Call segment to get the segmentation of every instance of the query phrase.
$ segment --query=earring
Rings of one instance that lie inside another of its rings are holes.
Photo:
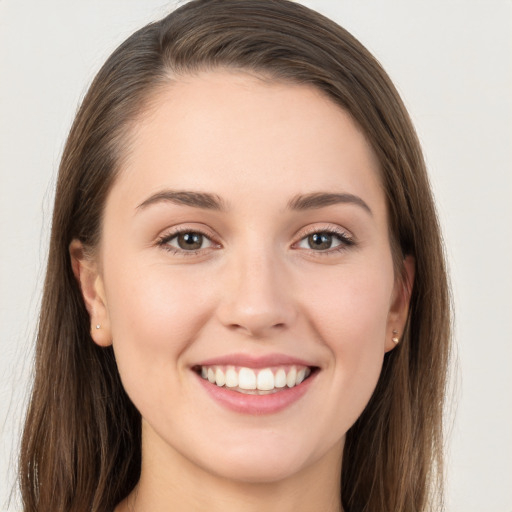
[[[393,330],[393,334],[394,336],[392,337],[392,341],[396,344],[398,344],[399,343],[399,339],[397,335],[398,335],[398,330]]]
[[[100,327],[100,324],[97,324],[96,327],[96,329],[100,329],[101,325]]]

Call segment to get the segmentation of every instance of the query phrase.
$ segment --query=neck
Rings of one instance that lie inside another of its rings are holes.
[[[264,482],[253,482],[235,481],[206,471],[174,451],[147,446],[143,444],[143,456],[140,480],[133,492],[117,507],[115,512],[167,512],[173,510],[184,512],[195,512],[208,510],[208,512],[233,512],[242,510],[246,512],[309,512],[313,510],[322,510],[322,512],[342,512],[340,486],[342,445],[332,450],[317,461],[289,476],[278,481]]]

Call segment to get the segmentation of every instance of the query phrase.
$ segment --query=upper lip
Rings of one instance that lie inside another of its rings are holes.
[[[287,365],[294,365],[311,367],[315,366],[312,363],[296,357],[288,355],[275,353],[259,356],[241,353],[235,353],[216,357],[199,362],[196,366],[203,366],[226,365],[252,368],[256,369]]]

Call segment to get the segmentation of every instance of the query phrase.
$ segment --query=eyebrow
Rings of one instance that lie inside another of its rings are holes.
[[[185,191],[163,190],[152,195],[137,206],[137,210],[144,209],[153,204],[164,202],[168,202],[180,205],[184,205],[204,209],[222,211],[226,210],[226,206],[221,198],[214,194],[202,192],[190,191]]]
[[[358,196],[347,193],[331,193],[317,192],[303,195],[298,195],[291,199],[288,204],[289,209],[301,211],[312,209],[317,209],[337,204],[352,204],[360,207],[372,216],[374,214],[366,202]]]
[[[163,190],[152,195],[137,206],[137,210],[144,209],[151,205],[163,202],[168,202],[179,205],[184,205],[208,210],[227,211],[226,203],[218,195],[204,192],[188,191]],[[370,208],[366,202],[358,196],[347,193],[334,193],[316,192],[311,194],[298,195],[292,198],[288,203],[288,209],[299,211],[321,208],[337,204],[353,204],[360,207],[372,216],[373,214]]]

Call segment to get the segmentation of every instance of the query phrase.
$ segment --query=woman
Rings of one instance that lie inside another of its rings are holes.
[[[56,193],[49,261],[39,329],[34,389],[23,438],[20,476],[26,510],[99,511],[224,510],[420,511],[441,503],[442,447],[441,418],[448,352],[450,317],[447,282],[437,219],[419,144],[400,97],[377,62],[352,36],[328,19],[287,0],[206,0],[190,2],[164,19],[139,30],[116,50],[97,75],[78,113],[63,154]]]

